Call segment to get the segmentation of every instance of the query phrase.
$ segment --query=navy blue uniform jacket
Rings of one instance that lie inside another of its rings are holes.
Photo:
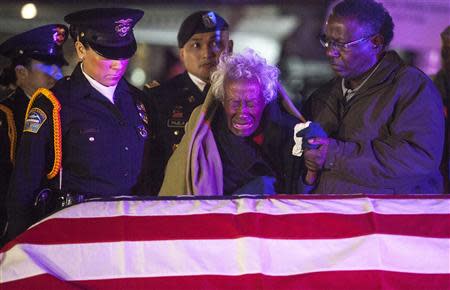
[[[20,140],[24,123],[25,114],[29,101],[29,99],[21,88],[17,88],[14,92],[5,99],[0,102],[0,236],[6,222],[6,198],[8,190],[9,180],[12,172],[17,146]]]
[[[70,77],[60,80],[51,91],[61,103],[62,159],[62,191],[104,197],[145,193],[145,184],[150,182],[143,167],[143,159],[149,138],[148,125],[148,118],[142,110],[142,92],[121,79],[114,94],[115,104],[113,104],[90,85],[78,65]],[[18,150],[15,168],[12,176],[8,199],[8,216],[9,223],[8,236],[15,236],[33,221],[32,212],[33,204],[38,192],[45,187],[58,188],[59,176],[47,181],[46,175],[52,168],[54,157],[52,104],[45,96],[39,96],[33,104],[41,123],[45,119],[37,132],[24,132]]]

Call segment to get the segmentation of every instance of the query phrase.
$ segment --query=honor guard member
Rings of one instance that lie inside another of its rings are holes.
[[[154,108],[156,115],[156,143],[160,146],[158,154],[153,154],[157,160],[152,160],[148,162],[159,167],[153,171],[157,182],[162,183],[165,166],[169,158],[184,134],[184,127],[194,108],[203,103],[209,87],[209,81],[210,75],[218,62],[219,57],[223,52],[228,53],[232,52],[233,42],[229,38],[229,25],[220,15],[213,11],[197,11],[189,16],[182,22],[177,36],[180,59],[187,71],[161,84],[156,81],[152,81],[145,86],[144,91],[147,95],[147,100],[150,104],[149,107]]]
[[[61,66],[68,65],[63,55],[62,47],[68,36],[68,28],[61,24],[50,24],[33,29],[14,36],[0,44],[0,54],[9,61],[9,66],[5,67],[0,75],[0,84],[5,87],[15,88],[7,97],[0,102],[0,237],[6,223],[6,197],[9,181],[14,164],[17,145],[21,138],[24,124],[25,114],[30,98],[39,87],[50,88],[62,77]]]
[[[75,49],[80,61],[70,77],[64,78],[55,84],[52,90],[41,88],[33,96],[27,109],[22,139],[16,158],[16,164],[11,181],[8,199],[8,237],[12,238],[27,228],[36,219],[33,215],[33,205],[46,197],[42,192],[47,192],[47,198],[55,196],[55,189],[64,196],[67,203],[71,201],[79,202],[91,197],[112,197],[120,195],[129,195],[141,192],[140,183],[144,146],[149,138],[148,124],[149,120],[142,102],[142,92],[128,83],[123,77],[130,59],[135,53],[137,46],[133,32],[133,28],[143,15],[143,11],[135,9],[115,8],[98,8],[79,11],[68,15],[63,19],[70,24],[69,32],[74,41]],[[52,188],[50,194],[42,188]]]

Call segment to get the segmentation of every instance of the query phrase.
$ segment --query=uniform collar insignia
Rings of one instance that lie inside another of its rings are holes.
[[[160,83],[158,81],[154,80],[151,80],[153,81],[147,83],[146,85],[145,83],[145,87],[149,88],[149,89],[160,86]]]

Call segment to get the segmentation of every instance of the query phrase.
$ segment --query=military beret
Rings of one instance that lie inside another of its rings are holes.
[[[64,57],[62,47],[68,36],[68,27],[62,24],[50,24],[33,29],[16,35],[8,39],[0,45],[0,54],[12,60],[25,56],[41,61],[52,64],[63,65],[67,65],[67,62]]]
[[[126,8],[95,8],[75,12],[67,15],[63,19],[70,24],[70,32],[72,39],[86,40],[90,47],[100,55],[108,59],[127,59],[133,56],[137,48],[136,41],[134,36],[133,29],[136,24],[142,17],[144,13],[143,10]]]
[[[177,35],[178,45],[181,49],[191,37],[195,34],[208,32],[228,30],[228,23],[220,15],[213,11],[197,11],[186,18],[181,25]]]

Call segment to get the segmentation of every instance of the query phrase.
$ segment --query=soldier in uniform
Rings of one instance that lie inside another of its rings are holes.
[[[142,101],[142,92],[128,83],[123,77],[130,59],[137,49],[133,28],[143,15],[143,10],[120,8],[96,8],[71,13],[64,18],[70,25],[69,32],[74,41],[76,53],[81,61],[74,70],[71,76],[58,81],[51,91],[47,89],[39,89],[32,98],[27,110],[22,139],[18,151],[8,196],[8,237],[13,238],[37,219],[33,215],[33,204],[43,199],[55,196],[55,191],[42,191],[43,188],[57,189],[65,198],[65,202],[79,202],[94,197],[110,197],[143,193],[143,158],[149,134],[148,127],[149,119]]]
[[[228,53],[232,52],[233,42],[229,38],[228,23],[214,11],[197,11],[186,18],[181,25],[177,37],[179,49],[179,57],[186,70],[184,73],[178,75],[171,79],[160,84],[155,81],[148,83],[144,89],[146,93],[149,106],[155,109],[156,139],[158,146],[158,154],[154,154],[155,160],[147,161],[159,168],[154,169],[154,176],[158,184],[162,183],[165,167],[169,158],[184,134],[184,127],[194,108],[204,102],[209,85],[209,78],[212,71],[216,66],[220,53]]]
[[[6,88],[15,88],[7,97],[0,102],[0,235],[2,234],[6,220],[6,197],[9,181],[14,163],[17,145],[21,138],[24,124],[25,114],[30,98],[39,87],[51,88],[58,79],[62,78],[61,66],[68,64],[63,55],[62,45],[67,38],[68,30],[66,26],[61,24],[50,24],[33,29],[14,36],[8,39],[0,45],[0,54],[10,61],[9,66],[5,68],[0,76],[0,84]]]

